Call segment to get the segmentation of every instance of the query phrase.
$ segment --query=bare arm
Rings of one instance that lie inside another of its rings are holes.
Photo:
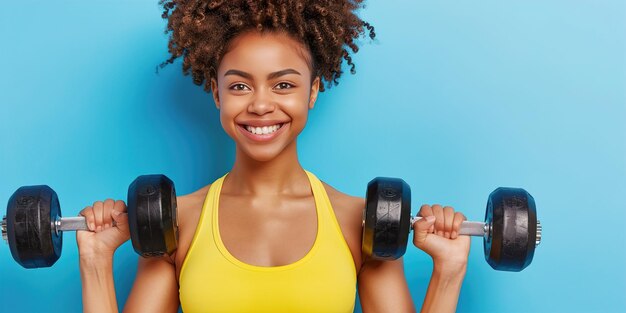
[[[124,308],[124,312],[177,312],[179,307],[178,286],[175,275],[175,267],[167,257],[155,258],[146,258],[140,257],[136,279]],[[83,288],[82,292],[83,300],[83,311],[89,313],[103,313],[118,312],[117,303],[112,272],[112,259],[105,259],[89,260],[81,257],[81,277]]]
[[[363,312],[416,312],[415,306],[411,297],[405,277],[402,258],[394,261],[368,261],[363,267],[359,276],[359,295]],[[440,270],[436,264],[420,312],[455,312],[465,271],[454,273]]]
[[[169,257],[147,258],[140,257],[138,267],[137,275],[131,292],[124,307],[124,312],[177,312],[179,307],[178,286],[175,267]]]
[[[455,312],[459,297],[462,283],[465,273],[465,269],[460,273],[451,275],[440,270],[435,266],[427,291],[422,308],[421,312]]]
[[[90,313],[101,313],[118,312],[117,303],[112,272],[112,258],[93,259],[80,257],[80,270],[82,285],[83,312]]]
[[[395,312],[399,313],[408,312],[415,312],[415,308],[411,298],[407,283],[404,275],[403,262],[401,258],[393,261],[368,261],[362,267],[358,277],[358,290],[362,309],[364,313],[373,312]]]

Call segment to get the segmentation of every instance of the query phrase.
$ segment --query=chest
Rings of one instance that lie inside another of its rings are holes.
[[[276,266],[294,263],[303,258],[309,251],[316,240],[318,221],[315,201],[313,196],[303,197],[283,198],[279,199],[274,197],[256,198],[231,197],[227,195],[222,195],[219,202],[218,223],[220,236],[225,247],[232,256],[245,263],[260,266]],[[341,205],[342,201],[335,199],[329,194],[334,217],[339,224],[342,235],[350,250],[357,273],[361,266],[361,238],[362,232],[360,220],[360,213],[356,214]],[[175,257],[176,273],[178,277],[194,235],[202,212],[203,201],[195,201],[180,208],[179,243]]]
[[[303,258],[312,247],[317,237],[318,216],[314,196],[296,197],[235,197],[227,195],[221,195],[219,203],[217,225],[222,242],[230,254],[237,259],[245,263],[258,266],[279,266],[293,263]]]

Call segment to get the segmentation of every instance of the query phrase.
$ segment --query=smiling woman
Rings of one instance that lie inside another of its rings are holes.
[[[174,255],[157,258],[140,258],[136,279],[124,311],[176,312],[180,304],[185,312],[351,312],[354,308],[357,283],[363,311],[411,312],[415,310],[403,271],[403,260],[379,261],[365,259],[361,252],[363,199],[343,194],[320,180],[301,166],[298,158],[297,139],[307,123],[308,116],[325,84],[337,84],[343,60],[355,70],[348,51],[358,52],[355,41],[367,28],[374,39],[374,28],[355,15],[362,1],[278,1],[163,1],[171,35],[169,46],[172,56],[168,62],[182,56],[184,73],[192,75],[195,83],[211,92],[224,130],[236,144],[235,162],[230,172],[194,193],[178,197],[179,243]],[[469,238],[456,235],[464,216],[450,207],[425,205],[421,211],[422,219],[415,223],[415,245],[433,257],[434,270],[422,311],[451,312],[455,310],[469,252]],[[119,245],[128,239],[128,226],[120,202],[104,201],[82,211],[84,216],[111,216],[117,224],[96,222],[95,232],[77,232],[85,312],[115,311],[117,307],[111,272],[112,254]]]

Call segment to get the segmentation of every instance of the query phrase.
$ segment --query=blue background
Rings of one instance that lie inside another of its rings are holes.
[[[520,273],[494,272],[484,260],[481,239],[473,239],[468,271],[458,306],[458,312],[626,312],[626,19],[625,1],[412,1],[371,1],[361,16],[375,25],[378,40],[365,42],[356,57],[357,74],[343,76],[338,87],[322,94],[298,143],[302,164],[331,185],[349,194],[364,196],[366,183],[375,176],[401,176],[412,186],[414,211],[423,203],[450,204],[474,220],[483,220],[487,195],[498,186],[524,186],[535,197],[545,236],[530,267]],[[85,206],[107,197],[125,199],[127,186],[137,175],[163,172],[176,182],[179,194],[187,194],[213,181],[233,165],[234,145],[221,129],[211,97],[181,74],[180,62],[155,74],[155,66],[167,58],[165,28],[157,1],[4,1],[0,15],[0,202],[5,203],[18,186],[46,183],[58,192],[65,217],[75,215]],[[3,312],[79,312],[81,291],[75,235],[66,233],[63,256],[52,269],[24,270],[14,262],[5,243],[0,250],[0,307]],[[432,269],[429,257],[414,247],[406,253],[406,274],[415,303],[420,307]],[[134,278],[137,257],[128,242],[116,252],[114,274],[119,303],[123,306]]]

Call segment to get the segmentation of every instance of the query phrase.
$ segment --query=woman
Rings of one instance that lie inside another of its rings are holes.
[[[365,205],[364,199],[348,196],[334,189],[303,169],[298,160],[296,143],[319,92],[324,90],[324,83],[335,84],[340,76],[342,58],[355,70],[346,46],[357,53],[355,41],[367,29],[374,39],[373,27],[359,19],[353,12],[361,6],[361,1],[173,1],[163,3],[171,37],[169,45],[172,56],[168,62],[183,56],[183,72],[193,74],[194,82],[212,93],[224,130],[236,143],[236,159],[231,171],[211,184],[191,194],[178,197],[179,239],[178,249],[173,255],[156,258],[140,258],[135,282],[125,306],[127,312],[176,312],[180,304],[185,312],[353,312],[357,284],[363,312],[415,312],[404,274],[402,259],[391,261],[366,260],[361,256],[362,211]],[[413,243],[433,258],[434,270],[421,310],[427,312],[453,312],[456,307],[469,253],[469,237],[456,235],[465,216],[449,207],[423,205],[419,214],[426,218],[416,222]],[[116,312],[117,308],[112,273],[112,260],[115,249],[129,238],[125,203],[108,199],[81,210],[93,232],[77,232],[85,312]]]

